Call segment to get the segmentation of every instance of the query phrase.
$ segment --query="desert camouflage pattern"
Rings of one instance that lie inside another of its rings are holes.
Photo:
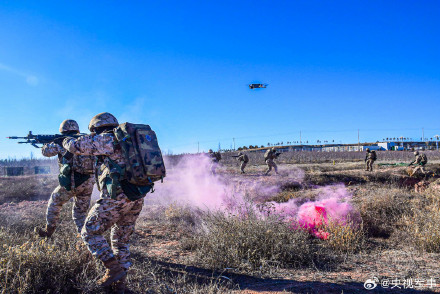
[[[51,157],[55,156],[59,154],[63,154],[66,150],[58,144],[54,143],[50,143],[48,144],[44,144],[42,148],[42,155],[46,157]]]
[[[426,172],[424,168],[427,162],[427,158],[425,154],[417,152],[415,152],[416,157],[415,160],[410,164],[415,164],[416,166],[413,170],[411,174],[411,176],[413,176],[420,171],[421,173],[425,174]]]
[[[241,173],[245,173],[245,171],[244,170],[249,161],[249,156],[248,158],[247,154],[240,153],[238,158],[237,156],[237,160],[240,161],[241,161],[240,169]]]
[[[90,211],[86,219],[81,235],[90,252],[97,258],[104,262],[116,255],[122,266],[128,269],[131,265],[129,248],[130,238],[134,230],[135,223],[143,205],[143,198],[133,201],[129,200],[120,187],[117,189],[115,198],[111,198],[107,190],[106,186],[100,183],[100,198]],[[100,156],[104,156],[104,160],[100,162],[95,171],[96,175],[100,182],[105,178],[105,174],[110,172],[109,158],[121,166],[125,166],[125,160],[121,150],[115,144],[115,140],[113,132],[96,135],[89,135],[81,137],[77,139],[71,138],[66,138],[63,143],[64,148],[73,153],[78,154]],[[111,247],[101,234],[111,228]]]
[[[417,165],[413,170],[410,176],[413,176],[420,171],[422,174],[426,174],[426,172],[424,168],[424,165]]]
[[[419,152],[416,156],[415,161],[414,159],[413,164],[420,165],[420,166],[424,166],[427,162],[427,160],[426,155],[423,154],[419,154]],[[425,161],[424,159],[426,159],[426,163]]]
[[[87,214],[88,209],[90,205],[90,201],[94,183],[94,179],[95,178],[91,177],[79,186],[75,188],[68,192],[64,187],[58,185],[52,193],[47,207],[46,216],[46,222],[48,226],[56,227],[59,222],[60,214],[63,205],[73,198],[73,203],[72,214],[73,220],[76,226],[78,233],[81,233]]]
[[[365,161],[366,163],[366,171],[373,171],[373,164],[377,158],[376,153],[372,151],[367,150]]]
[[[269,174],[269,173],[272,169],[273,167],[274,169],[276,174],[278,174],[277,166],[273,159],[271,158],[269,158],[265,160],[266,164],[268,167],[268,168],[265,173],[265,175]]]
[[[120,145],[126,160],[125,177],[130,183],[137,185],[147,185],[153,182],[161,179],[166,176],[166,171],[161,151],[159,147],[156,134],[148,125],[125,123],[119,126],[114,130],[115,136]]]
[[[366,162],[366,171],[373,171],[373,164],[375,160],[374,160],[370,158],[371,159],[367,159]]]
[[[103,188],[104,179],[110,175],[110,173],[115,172],[114,168],[109,159],[118,164],[121,168],[125,168],[125,159],[121,149],[117,147],[116,141],[113,132],[109,132],[109,133],[85,135],[76,139],[74,138],[67,138],[62,142],[65,149],[74,154],[83,154],[95,156],[105,155],[103,159],[95,168],[95,176],[97,180],[98,189],[102,192]]]
[[[42,150],[42,155],[46,157],[52,157],[58,155],[58,164],[60,168],[63,164],[67,163],[67,164],[71,165],[73,171],[78,173],[85,174],[93,174],[94,170],[95,157],[91,156],[74,155],[70,160],[64,159],[62,157],[67,150],[62,147],[58,144],[54,143],[51,143],[43,145]]]
[[[91,132],[93,132],[95,128],[106,126],[110,126],[117,127],[119,124],[118,120],[111,114],[107,112],[103,112],[94,116],[91,120],[88,127]]]
[[[90,200],[93,189],[94,182],[94,178],[91,177],[79,186],[68,191],[62,186],[58,185],[52,193],[48,205],[46,213],[46,219],[47,225],[55,227],[59,222],[59,216],[63,205],[72,198],[74,198],[74,202],[72,210],[73,219],[79,233],[80,232],[84,223],[90,203]],[[85,174],[93,174],[94,157],[88,156],[82,156],[74,155],[73,158],[64,162],[71,165],[74,172]],[[41,151],[44,157],[52,157],[58,155],[58,163],[60,167],[63,165],[62,155],[67,151],[62,147],[56,143],[44,144]]]
[[[240,166],[240,169],[241,173],[245,173],[245,171],[244,170],[247,164],[247,162],[243,161]]]
[[[81,233],[83,239],[92,255],[104,262],[115,256],[116,256],[122,266],[127,270],[132,265],[130,257],[129,245],[131,236],[135,228],[135,223],[142,209],[144,200],[140,199],[131,202],[122,192],[114,200],[104,193],[98,201],[92,208],[88,216],[84,227]],[[111,228],[111,246],[102,235],[106,231]]]
[[[276,160],[276,150],[274,148],[270,148],[272,149],[268,149],[265,153],[264,158],[266,160],[271,159],[273,161],[275,158]]]
[[[240,161],[242,161],[247,163],[249,162],[249,158],[247,154],[240,154],[238,158],[237,156],[237,160]]]
[[[59,131],[60,133],[67,132],[75,131],[79,132],[79,128],[78,124],[75,120],[67,119],[68,120],[64,120],[60,125]]]
[[[368,152],[366,156],[366,159],[376,160],[376,154],[373,152]]]

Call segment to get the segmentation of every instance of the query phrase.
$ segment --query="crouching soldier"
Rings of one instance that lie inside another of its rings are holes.
[[[119,125],[118,121],[112,114],[104,112],[93,117],[89,125],[89,129],[92,133],[77,139],[68,138],[63,141],[64,148],[77,155],[84,155],[97,156],[95,174],[100,192],[100,198],[90,211],[87,217],[81,235],[89,250],[96,258],[102,261],[106,269],[106,273],[98,282],[98,286],[107,289],[113,285],[117,293],[124,293],[126,276],[129,268],[132,264],[130,257],[130,238],[135,228],[136,221],[142,209],[145,195],[153,188],[153,181],[163,178],[165,174],[165,168],[160,150],[158,147],[155,133],[146,125],[125,124]],[[111,228],[111,246],[102,235]],[[162,176],[155,178],[149,176],[159,171]],[[132,183],[141,180],[147,183],[142,185]],[[148,177],[144,177],[147,172]]]
[[[366,153],[367,151],[365,159],[366,165],[366,171],[373,171],[373,163],[376,161],[377,157],[376,152],[373,150],[372,152],[368,147],[366,150]]]
[[[75,155],[63,148],[61,142],[45,144],[42,148],[42,154],[47,157],[58,156],[58,162],[60,169],[59,180],[59,184],[52,193],[48,203],[46,215],[46,224],[45,228],[35,228],[36,233],[41,237],[51,237],[54,232],[59,221],[62,206],[72,198],[74,199],[72,212],[73,220],[77,228],[78,234],[80,234],[86,217],[89,206],[94,183],[93,171],[94,157],[88,156]],[[64,135],[71,135],[79,133],[79,128],[77,122],[73,120],[64,120],[60,126],[60,133]]]
[[[239,152],[238,155],[237,160],[241,162],[240,169],[242,174],[246,173],[245,172],[244,170],[246,166],[249,161],[249,159],[248,155],[241,152]]]
[[[274,168],[276,174],[278,174],[277,167],[276,163],[274,161],[280,154],[281,153],[277,153],[275,148],[274,147],[270,149],[269,149],[265,152],[264,157],[266,163],[268,167],[268,168],[265,173],[265,175],[268,175],[270,171]]]
[[[411,177],[415,175],[419,170],[424,174],[425,174],[424,166],[426,165],[428,161],[427,158],[426,154],[421,154],[417,151],[415,151],[414,154],[416,156],[415,160],[411,162],[408,166],[410,166],[414,164],[417,166],[415,167],[410,175]]]

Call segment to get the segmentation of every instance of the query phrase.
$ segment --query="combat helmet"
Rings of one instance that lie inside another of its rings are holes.
[[[96,128],[107,126],[110,127],[115,127],[119,125],[119,123],[115,116],[107,112],[103,112],[94,116],[91,120],[89,124],[89,129],[92,133]]]
[[[271,150],[272,152],[276,151],[275,147],[272,147]]]
[[[368,148],[366,148],[366,152],[370,152],[370,149]]]
[[[78,124],[75,120],[69,119],[65,120],[60,124],[59,130],[61,132],[59,133],[75,132],[79,133],[79,128]]]
[[[415,156],[419,155],[419,153],[420,152],[416,151],[414,153]]]
[[[207,152],[212,153],[213,153],[213,150],[212,149],[208,149],[210,150]]]

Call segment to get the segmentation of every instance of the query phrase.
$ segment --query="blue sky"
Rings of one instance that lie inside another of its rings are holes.
[[[337,142],[357,142],[357,128],[362,141],[375,141],[383,138],[400,136],[420,138],[424,127],[426,138],[440,133],[438,110],[440,98],[440,1],[376,1],[61,1],[2,1],[0,7],[0,158],[29,156],[31,151],[39,153],[30,146],[17,144],[4,138],[9,135],[25,135],[30,129],[37,133],[57,133],[60,122],[67,118],[76,119],[84,132],[93,115],[105,111],[111,112],[122,122],[149,123],[157,133],[161,147],[166,152],[195,152],[199,141],[201,150],[231,147],[233,137],[237,146],[293,141],[299,140],[300,130],[303,141],[330,140]],[[252,82],[269,83],[266,89],[251,91],[246,85]]]

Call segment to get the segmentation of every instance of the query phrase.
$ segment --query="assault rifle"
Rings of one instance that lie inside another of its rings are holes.
[[[236,158],[241,156],[239,155],[233,155],[231,156],[230,157]]]
[[[281,152],[277,152],[276,154],[275,152],[275,157],[277,158],[280,154],[281,156]]]
[[[54,142],[58,144],[61,144],[62,140],[67,137],[73,137],[77,138],[86,135],[84,134],[65,134],[43,135],[39,135],[41,134],[36,135],[32,134],[32,131],[29,131],[29,133],[26,137],[22,137],[14,136],[6,137],[9,139],[22,139],[26,141],[17,142],[19,143],[17,144],[30,144],[36,148],[42,148],[36,144],[45,144]]]

